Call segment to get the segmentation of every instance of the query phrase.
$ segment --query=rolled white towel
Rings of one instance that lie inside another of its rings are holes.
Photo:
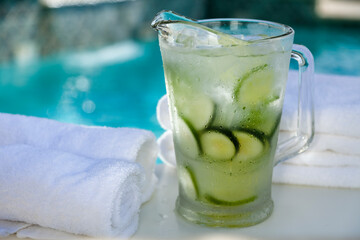
[[[161,135],[157,141],[157,142],[159,146],[159,157],[161,161],[170,166],[175,167],[176,165],[176,159],[174,146],[173,139],[173,135],[171,130],[167,130],[164,134]]]
[[[15,233],[22,229],[29,227],[32,224],[22,222],[18,222],[5,220],[0,220],[0,237],[5,237],[7,236]]]
[[[283,183],[338,187],[360,188],[360,139],[360,78],[352,77],[328,75],[315,75],[315,91],[314,95],[315,101],[315,126],[316,132],[312,145],[308,151],[298,156],[276,166],[274,170],[273,181],[277,183]],[[280,127],[280,137],[292,134],[296,130],[297,94],[297,72],[290,71],[288,84],[285,96],[285,100],[282,119]],[[169,165],[174,166],[176,164],[169,119],[168,99],[165,95],[158,103],[158,109],[162,109],[157,114],[159,123],[167,131],[159,138],[158,143],[160,147],[159,158]]]
[[[86,157],[98,159],[103,159],[108,158],[125,160],[139,163],[145,170],[146,183],[142,190],[142,202],[148,201],[153,192],[157,181],[154,171],[157,155],[157,149],[156,138],[152,132],[146,130],[131,128],[117,128],[86,126],[59,122],[54,120],[28,116],[0,113],[0,146],[4,145],[19,144],[26,144],[47,149],[52,149],[72,153]]]
[[[101,237],[111,237],[115,236],[130,237],[137,229],[140,206],[142,202],[141,197],[141,188],[144,183],[143,169],[139,164],[117,159],[105,159],[99,160],[59,151],[20,144],[0,146],[0,219],[25,222],[77,234]]]
[[[167,95],[163,95],[159,100],[157,104],[157,120],[161,127],[165,130],[171,130],[171,125],[170,110],[168,101],[168,97]]]
[[[16,235],[17,238],[29,238],[39,240],[89,240],[92,238],[87,236],[81,235],[77,235],[49,228],[44,228],[37,225],[32,225],[30,226],[22,229],[17,232]]]
[[[169,110],[168,99],[167,95],[162,96],[158,102],[156,111],[157,113],[157,118],[158,122],[162,128],[166,130],[170,130],[171,128],[171,123]]]

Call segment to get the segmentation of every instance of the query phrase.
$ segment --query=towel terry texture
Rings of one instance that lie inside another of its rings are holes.
[[[360,88],[360,77],[355,77],[328,75],[315,75],[314,85],[315,119],[315,128],[316,130],[313,142],[308,151],[296,157],[277,165],[274,169],[273,178],[273,182],[282,183],[351,188],[360,188]],[[295,131],[296,125],[297,81],[293,81],[297,78],[297,72],[290,72],[288,84],[285,97],[282,120],[280,127],[280,135],[286,135]]]
[[[129,237],[137,231],[140,206],[152,196],[157,179],[154,173],[157,150],[156,138],[151,132],[139,129],[122,128],[91,127],[72,124],[67,124],[47,119],[1,113],[0,119],[0,236],[5,236],[17,232],[20,237],[34,237],[50,238],[46,232],[55,232],[46,227],[66,232],[101,237]],[[69,234],[59,232],[60,236]],[[37,224],[29,227],[29,224]]]
[[[313,142],[308,151],[277,165],[274,169],[273,178],[273,182],[306,185],[353,188],[360,188],[360,78],[356,77],[316,74],[314,81],[315,125],[316,130]],[[280,136],[290,135],[295,132],[296,128],[297,104],[298,99],[297,94],[297,72],[290,70],[285,97],[283,113],[280,128]],[[170,119],[166,95],[158,101],[157,116],[160,125],[167,131],[159,138],[158,142],[160,149],[159,158],[169,165],[175,166],[175,158],[169,119]]]
[[[155,137],[153,133],[145,130],[132,128],[117,128],[86,126],[73,124],[63,123],[53,120],[35,117],[0,113],[0,137],[0,145],[26,144],[43,148],[57,150],[72,153],[86,157],[98,159],[109,158],[126,160],[132,162],[137,162],[144,168],[146,177],[146,183],[142,189],[143,193],[142,197],[144,202],[148,200],[155,187],[156,177],[153,173],[156,161],[157,149]]]
[[[27,145],[8,145],[0,148],[0,183],[0,209],[0,219],[6,219],[14,221],[22,221],[69,232],[94,236],[115,236],[122,235],[126,237],[131,236],[137,228],[137,215],[141,202],[140,188],[144,180],[141,173],[142,169],[139,165],[112,159],[97,160],[59,151],[43,149]]]

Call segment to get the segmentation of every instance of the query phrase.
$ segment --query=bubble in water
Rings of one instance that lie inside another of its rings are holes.
[[[82,110],[86,113],[91,113],[95,111],[96,106],[94,102],[90,100],[85,100],[82,104]]]
[[[90,80],[87,78],[83,76],[81,76],[77,78],[75,83],[75,87],[80,91],[85,92],[89,91],[90,87]]]

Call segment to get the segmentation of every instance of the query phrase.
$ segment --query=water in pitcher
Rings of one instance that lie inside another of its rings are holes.
[[[263,38],[270,40],[271,36],[256,32],[243,34],[235,29],[233,22],[196,22],[185,19],[176,19],[173,23],[166,19],[167,23],[162,27],[159,40],[163,60],[166,84],[170,107],[179,182],[179,196],[177,202],[177,211],[188,220],[214,226],[243,226],[252,225],[267,218],[271,213],[273,206],[271,198],[271,183],[273,163],[281,114],[291,50],[279,47],[279,43],[270,41],[262,42]]]

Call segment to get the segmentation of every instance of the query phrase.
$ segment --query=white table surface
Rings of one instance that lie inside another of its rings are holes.
[[[272,195],[275,205],[273,213],[269,219],[255,226],[243,228],[212,228],[190,223],[178,216],[174,211],[174,205],[177,195],[177,182],[175,169],[162,165],[158,165],[156,171],[160,179],[157,189],[151,200],[142,206],[140,217],[140,222],[138,231],[131,239],[137,240],[144,239],[191,239],[208,240],[219,239],[223,240],[246,239],[270,239],[283,240],[304,239],[308,240],[315,239],[338,240],[355,239],[360,240],[360,190],[328,188],[298,186],[290,185],[281,185],[273,184]],[[18,239],[13,235],[3,240],[13,240]]]

